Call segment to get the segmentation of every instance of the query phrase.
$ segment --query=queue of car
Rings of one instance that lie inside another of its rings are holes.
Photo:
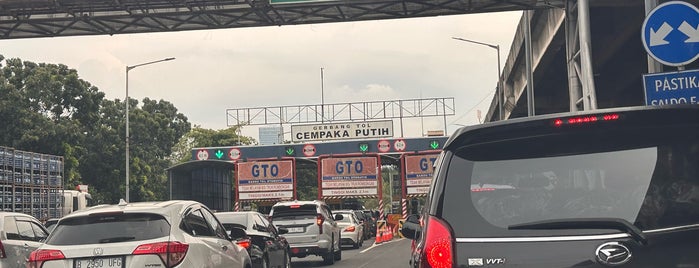
[[[317,255],[323,258],[323,264],[331,264],[342,259],[342,245],[349,245],[356,249],[361,247],[370,232],[365,226],[376,225],[372,218],[367,219],[361,210],[343,210],[331,211],[329,206],[322,201],[285,201],[275,204],[268,216],[252,211],[214,213],[201,203],[194,201],[175,200],[171,201],[126,203],[122,200],[119,204],[93,206],[68,215],[60,219],[50,219],[43,224],[33,216],[12,212],[0,212],[0,267],[58,268],[63,267],[81,268],[88,267],[120,268],[129,267],[235,267],[244,268],[291,267],[291,257],[303,258],[309,255]]]

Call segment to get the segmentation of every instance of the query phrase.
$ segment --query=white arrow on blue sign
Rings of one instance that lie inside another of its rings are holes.
[[[658,61],[666,65],[673,66],[684,66],[696,60],[699,56],[699,9],[691,4],[680,1],[671,1],[660,5],[651,11],[647,16],[643,24],[642,31],[642,40],[645,48],[649,55]]]

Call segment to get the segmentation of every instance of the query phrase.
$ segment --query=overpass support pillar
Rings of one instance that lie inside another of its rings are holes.
[[[566,48],[570,97],[570,111],[591,110],[597,109],[596,93],[594,82],[594,75],[592,67],[591,41],[589,9],[589,0],[566,0],[566,17],[565,21],[566,29]]]

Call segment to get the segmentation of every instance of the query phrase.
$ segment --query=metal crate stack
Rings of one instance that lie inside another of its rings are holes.
[[[5,211],[19,212],[31,215],[41,220],[46,220],[50,218],[58,218],[62,216],[63,189],[64,157],[17,150],[12,148],[0,146],[0,210]]]

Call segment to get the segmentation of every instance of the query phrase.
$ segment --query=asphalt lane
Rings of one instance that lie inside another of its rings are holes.
[[[375,267],[386,268],[404,268],[408,267],[411,241],[407,239],[394,239],[394,240],[375,245],[366,241],[363,246],[358,249],[343,246],[342,250],[342,261],[335,261],[335,264],[327,266],[322,263],[322,258],[314,256],[310,256],[303,258],[292,258],[292,268],[313,267],[352,268],[371,268]]]

